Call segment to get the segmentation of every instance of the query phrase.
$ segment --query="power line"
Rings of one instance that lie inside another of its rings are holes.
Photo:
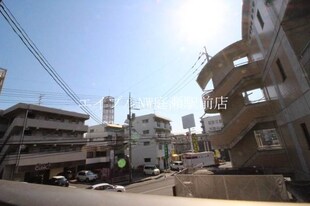
[[[98,123],[102,123],[101,122],[97,116],[86,106],[85,105],[81,105],[79,97],[76,94],[61,77],[51,65],[40,51],[26,33],[17,21],[14,16],[10,11],[5,5],[3,1],[0,1],[0,12],[15,33],[16,33],[23,43],[32,54],[46,71],[52,78],[61,88],[70,98],[72,100],[85,112]]]
[[[165,92],[162,96],[164,100],[167,99],[173,95],[174,95],[180,91],[184,88],[198,76],[198,73],[196,76],[195,74],[201,66],[203,66],[206,61],[210,61],[208,60],[212,57],[207,53],[206,47],[204,47],[205,52],[200,52],[198,57],[196,61],[188,71],[173,85],[170,89]],[[203,55],[207,56],[206,57],[194,71],[192,71],[200,60]],[[193,76],[195,77],[192,77]]]

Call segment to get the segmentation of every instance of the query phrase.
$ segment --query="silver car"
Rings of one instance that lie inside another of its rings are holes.
[[[84,182],[94,181],[98,178],[97,174],[95,174],[91,171],[87,170],[83,170],[79,172],[78,172],[76,177],[77,181],[86,181]]]

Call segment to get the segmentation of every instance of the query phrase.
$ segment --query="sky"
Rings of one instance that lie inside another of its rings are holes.
[[[102,99],[106,96],[113,96],[116,101],[114,123],[123,124],[127,118],[129,93],[134,103],[134,112],[137,116],[152,113],[171,119],[172,132],[178,134],[187,132],[182,127],[182,116],[194,114],[196,126],[192,131],[201,132],[200,118],[204,113],[201,96],[203,92],[196,82],[196,78],[206,62],[202,64],[205,59],[205,47],[209,55],[213,56],[224,48],[241,39],[241,16],[242,0],[136,0],[132,1],[118,0],[95,0],[91,1],[81,0],[22,0],[3,0],[5,5],[51,65],[66,83],[79,97],[81,104],[86,105],[100,120],[102,115]],[[8,70],[0,96],[0,109],[6,109],[20,102],[29,103],[83,113],[79,106],[73,102],[48,74],[13,31],[4,17],[0,15],[0,67]],[[98,124],[95,120],[91,119],[85,123],[90,126]],[[211,83],[206,89],[212,89]]]

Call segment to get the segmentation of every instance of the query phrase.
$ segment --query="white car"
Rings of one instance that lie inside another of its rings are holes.
[[[179,171],[184,169],[183,162],[181,161],[173,161],[170,165],[171,170],[175,170]]]
[[[160,170],[155,166],[157,165],[144,165],[144,167],[143,171],[145,175],[158,175],[160,174]]]
[[[77,181],[84,181],[88,182],[90,181],[94,181],[98,178],[97,174],[95,174],[91,171],[87,170],[83,170],[79,172],[78,172],[76,177]]]
[[[99,183],[101,184],[96,184],[86,188],[86,189],[97,190],[109,191],[118,192],[126,192],[125,187],[118,185],[113,185],[106,183]]]

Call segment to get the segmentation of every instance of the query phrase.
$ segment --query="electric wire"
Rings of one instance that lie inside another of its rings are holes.
[[[81,105],[78,97],[76,94],[61,77],[51,65],[43,55],[32,41],[27,34],[21,27],[13,15],[5,5],[3,1],[1,1],[0,4],[0,12],[5,19],[13,30],[16,33],[23,43],[32,54],[46,71],[68,96],[85,112],[93,119],[98,123],[102,123],[101,122],[97,116],[87,107],[85,105]]]
[[[193,71],[192,71],[196,66],[199,61],[204,54],[200,52],[200,53],[196,61],[193,65],[173,86],[162,95],[162,99],[163,101],[169,99],[169,97],[170,97],[176,94],[184,88],[195,79],[198,75],[199,74],[195,74],[201,66],[203,66],[206,61],[206,59],[204,59],[200,65]]]

